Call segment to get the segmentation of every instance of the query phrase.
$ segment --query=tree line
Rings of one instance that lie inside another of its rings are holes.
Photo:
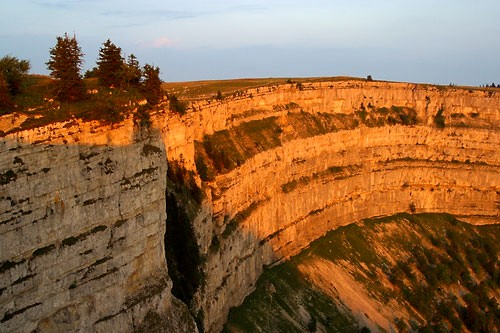
[[[157,66],[146,64],[141,67],[135,55],[131,54],[125,59],[120,48],[108,39],[102,45],[99,51],[99,57],[96,62],[97,66],[85,73],[85,78],[97,78],[100,87],[114,89],[123,89],[135,88],[141,91],[150,105],[156,105],[163,99],[163,93],[161,87],[160,70]],[[56,38],[56,45],[50,49],[50,59],[46,64],[51,76],[55,79],[54,88],[54,97],[61,102],[77,102],[88,98],[84,81],[84,77],[81,73],[84,53],[79,45],[75,35],[71,36],[66,33]],[[12,98],[22,92],[22,83],[30,68],[30,63],[26,60],[21,60],[9,55],[0,59],[0,106],[8,107],[13,106]]]
[[[107,88],[124,88],[132,86],[144,88],[143,90],[149,103],[153,105],[158,104],[161,98],[161,80],[159,77],[160,71],[158,67],[147,64],[141,68],[137,59],[134,54],[131,54],[126,61],[122,55],[122,50],[108,39],[99,50],[99,57],[97,61],[97,67],[86,73],[86,77],[96,77],[100,85]],[[52,76],[57,79],[56,92],[56,96],[59,100],[66,101],[75,101],[83,99],[86,93],[84,87],[81,73],[81,69],[83,53],[79,46],[75,36],[70,36],[66,33],[63,37],[57,37],[57,42],[55,46],[50,49],[50,59],[47,64]]]

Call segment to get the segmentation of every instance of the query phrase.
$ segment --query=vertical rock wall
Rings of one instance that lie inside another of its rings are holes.
[[[90,123],[69,122],[21,132],[1,138],[0,146],[0,332],[130,332],[160,328],[172,331],[191,332],[195,329],[186,306],[170,295],[171,282],[168,276],[164,254],[166,165],[165,149],[158,132],[141,130],[128,120],[113,127]]]

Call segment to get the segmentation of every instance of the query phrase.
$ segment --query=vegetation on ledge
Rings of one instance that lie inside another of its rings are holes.
[[[148,118],[150,110],[156,107],[146,102],[144,94],[140,88],[132,87],[125,89],[106,88],[98,86],[97,79],[84,79],[85,90],[90,92],[85,99],[74,102],[59,101],[55,99],[52,92],[55,84],[54,80],[45,76],[29,76],[23,84],[23,92],[13,98],[14,107],[0,109],[0,115],[14,112],[18,115],[24,115],[28,117],[15,131],[35,128],[57,122],[69,120],[75,118],[86,120],[97,120],[104,123],[112,123],[121,121],[128,115],[134,112],[139,120]]]
[[[395,106],[388,108],[376,108],[370,105],[366,108],[362,103],[360,109],[351,114],[329,113],[310,113],[300,110],[300,106],[294,103],[289,103],[294,107],[284,106],[275,106],[288,111],[285,117],[278,118],[274,116],[258,120],[244,122],[237,126],[205,136],[202,142],[195,142],[196,156],[196,164],[201,178],[206,181],[215,179],[215,175],[226,173],[238,167],[248,159],[261,152],[280,146],[285,142],[306,138],[338,131],[354,129],[362,124],[369,127],[373,127],[398,124],[410,126],[418,123],[415,110],[410,108]]]
[[[23,115],[27,117],[26,121],[11,132],[39,127],[52,123],[77,118],[88,120],[96,120],[107,123],[118,122],[133,111],[137,111],[135,117],[138,124],[147,126],[150,122],[147,112],[163,101],[164,95],[159,68],[148,64],[141,68],[136,57],[132,53],[125,62],[120,49],[108,39],[100,50],[96,67],[85,74],[85,79],[80,75],[84,55],[75,36],[65,35],[57,38],[56,45],[49,50],[50,58],[46,66],[51,72],[51,78],[43,76],[27,75],[30,66],[28,61],[7,56],[0,59],[0,115],[14,113],[18,116]],[[2,132],[0,136],[7,134]]]

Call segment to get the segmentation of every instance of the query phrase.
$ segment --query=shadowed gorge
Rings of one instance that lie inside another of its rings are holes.
[[[191,222],[194,214],[201,203],[202,197],[201,191],[194,180],[193,171],[189,172],[175,164],[173,164],[168,167],[167,176],[166,206],[167,218],[165,237],[165,249],[169,274],[173,281],[172,294],[187,304],[191,303],[193,296],[199,287],[202,279],[202,272],[200,271],[201,259],[194,232]]]
[[[5,314],[1,325],[8,331],[78,327],[101,332],[118,327],[124,332],[166,323],[158,318],[170,318],[170,330],[193,331],[195,318],[199,331],[220,332],[231,309],[262,284],[256,282],[266,268],[292,258],[328,232],[371,217],[408,213],[449,213],[470,224],[499,224],[500,200],[500,94],[486,90],[358,80],[314,80],[300,83],[275,83],[226,94],[221,98],[190,100],[183,115],[167,109],[151,114],[151,129],[139,128],[129,117],[119,124],[105,126],[90,122],[70,121],[24,131],[13,131],[2,138],[0,174],[1,219],[0,226],[1,266],[0,304]],[[323,298],[320,305],[352,327],[360,328],[358,319],[343,317],[341,307]],[[315,324],[304,314],[301,325],[325,325],[318,313]],[[393,223],[402,227],[416,216],[408,216]],[[317,288],[304,292],[311,297],[318,294]],[[71,314],[69,324],[61,319],[62,314]],[[317,264],[330,273],[330,266]],[[14,121],[4,132],[17,125]]]

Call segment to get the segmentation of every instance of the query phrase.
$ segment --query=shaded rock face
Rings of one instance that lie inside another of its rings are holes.
[[[205,330],[215,332],[221,329],[230,307],[238,305],[252,289],[263,268],[297,253],[329,230],[369,217],[405,212],[450,212],[471,223],[498,223],[500,195],[500,131],[500,97],[497,93],[396,83],[352,82],[338,82],[304,83],[300,89],[293,84],[249,90],[246,95],[221,101],[199,102],[184,118],[173,117],[163,126],[169,160],[183,161],[186,168],[196,169],[196,161],[200,156],[196,147],[204,144],[209,134],[235,142],[225,156],[244,156],[244,160],[228,163],[222,158],[223,172],[205,183],[208,199],[193,222],[201,251],[206,260],[204,268],[206,279],[197,296],[197,303],[191,306],[193,313],[203,312]],[[302,112],[316,117],[323,122],[322,132],[310,135],[294,134],[288,121],[292,116]],[[274,140],[267,131],[263,140],[243,132],[242,124],[270,123],[280,125]],[[390,110],[412,110],[402,119],[376,119]],[[352,125],[341,127],[335,121],[336,117],[351,121]],[[334,119],[329,131],[323,119]],[[219,147],[228,147],[221,139]],[[249,153],[241,142],[247,142]],[[415,121],[408,121],[408,116],[415,117]]]
[[[159,331],[195,331],[194,324],[185,305],[170,295],[171,284],[166,267],[163,243],[166,214],[165,206],[166,166],[165,149],[157,132],[135,131],[131,120],[113,128],[83,123],[58,124],[6,137],[0,141],[0,167],[2,178],[0,189],[0,324],[1,332],[106,332]]]
[[[152,130],[139,130],[130,119],[112,128],[91,123],[66,122],[6,136],[0,142],[0,324],[2,331],[153,331],[157,328],[178,332],[195,330],[193,316],[207,332],[217,332],[221,329],[231,307],[239,305],[252,289],[264,266],[273,264],[298,252],[329,230],[369,217],[400,212],[450,212],[472,223],[499,223],[500,179],[499,175],[500,153],[500,96],[494,93],[391,83],[348,81],[276,86],[255,89],[237,97],[218,101],[194,103],[184,117],[165,112],[153,115]],[[206,197],[195,213],[190,213],[193,233],[200,252],[203,279],[190,298],[189,310],[171,294],[172,285],[165,260],[165,247],[166,193],[167,159],[196,172],[197,147],[207,136],[275,116],[282,131],[272,147],[262,147],[248,141],[253,150],[244,160],[208,181],[197,180],[204,190]],[[306,136],[287,124],[287,116],[301,112],[314,116],[319,112],[351,120],[353,124],[344,128],[337,123],[329,129]],[[394,106],[413,110],[417,120],[407,127],[396,120],[387,123],[369,122],[371,109],[383,111]]]

